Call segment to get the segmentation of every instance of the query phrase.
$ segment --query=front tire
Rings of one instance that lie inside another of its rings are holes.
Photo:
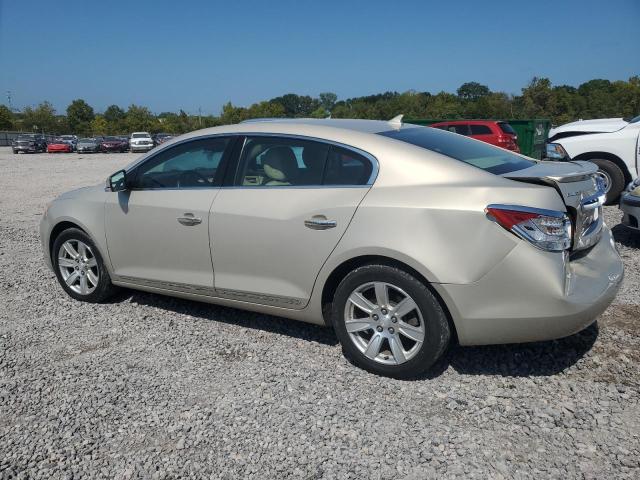
[[[58,281],[67,294],[76,300],[93,303],[102,302],[114,294],[118,290],[112,284],[103,260],[97,247],[86,233],[76,228],[72,228],[64,231],[55,239],[51,253],[53,267]]]
[[[610,160],[602,159],[590,159],[589,161],[596,164],[599,169],[599,173],[603,178],[607,186],[606,200],[604,204],[609,205],[616,203],[625,187],[625,177],[623,172],[619,166]]]
[[[338,286],[332,306],[332,322],[345,356],[356,365],[376,374],[397,378],[410,378],[420,375],[430,368],[442,355],[449,343],[451,334],[448,319],[438,299],[425,284],[403,270],[385,265],[365,265],[349,273]]]

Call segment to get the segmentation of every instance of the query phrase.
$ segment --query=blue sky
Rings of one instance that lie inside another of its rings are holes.
[[[576,85],[591,78],[623,79],[640,74],[640,0],[560,1],[395,1],[208,1],[64,1],[0,0],[0,103],[7,103],[6,91],[12,91],[12,105],[19,108],[48,100],[61,112],[73,98],[84,98],[99,112],[112,103],[125,107],[132,103],[149,106],[154,112],[183,110],[218,114],[224,102],[245,105],[291,92],[312,95],[333,90],[340,99],[391,90],[454,91],[465,81],[478,81],[494,89],[516,94],[534,75],[549,77],[554,84]]]

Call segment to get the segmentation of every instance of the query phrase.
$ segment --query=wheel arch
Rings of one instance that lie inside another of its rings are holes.
[[[426,277],[414,268],[404,262],[388,256],[370,254],[372,255],[362,255],[353,257],[344,261],[335,267],[327,277],[323,285],[321,297],[322,313],[324,320],[327,325],[331,325],[330,307],[339,284],[346,276],[350,272],[357,268],[367,265],[384,265],[397,268],[408,273],[424,284],[436,297],[440,303],[445,313],[451,329],[452,337],[457,340],[457,331],[448,304],[440,293]]]
[[[66,230],[73,228],[80,230],[91,238],[91,236],[84,227],[78,224],[68,220],[62,220],[55,225],[51,230],[49,237],[48,248],[50,254],[52,254],[53,244],[54,246],[55,241],[60,234]]]
[[[587,161],[597,159],[609,160],[618,166],[621,170],[624,176],[625,180],[625,184],[630,183],[633,179],[625,162],[619,157],[611,153],[607,152],[593,151],[595,152],[587,152],[580,154],[576,156],[571,159],[577,161],[582,160]]]

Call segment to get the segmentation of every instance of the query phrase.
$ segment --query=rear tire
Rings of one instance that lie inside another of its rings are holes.
[[[386,265],[365,265],[349,273],[340,283],[335,294],[331,312],[332,322],[346,358],[359,367],[376,374],[400,379],[415,377],[425,372],[440,358],[448,345],[451,335],[448,319],[438,299],[426,285],[405,271]]]
[[[625,178],[624,173],[619,166],[610,160],[602,159],[590,159],[590,161],[598,166],[600,174],[603,175],[608,183],[608,191],[607,191],[605,204],[608,205],[615,204],[618,200],[625,187]]]
[[[58,281],[67,294],[77,300],[92,303],[102,302],[114,294],[119,289],[111,283],[109,274],[98,249],[89,236],[84,232],[76,228],[70,228],[61,233],[54,242],[51,253],[52,264]]]

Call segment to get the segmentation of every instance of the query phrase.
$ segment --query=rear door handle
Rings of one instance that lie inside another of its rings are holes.
[[[184,216],[180,217],[177,217],[177,221],[181,224],[187,226],[193,226],[202,223],[202,219],[197,217],[195,217],[193,213],[184,213]]]
[[[337,227],[337,222],[333,220],[328,220],[324,215],[318,215],[304,221],[305,226],[313,230],[325,230]]]

